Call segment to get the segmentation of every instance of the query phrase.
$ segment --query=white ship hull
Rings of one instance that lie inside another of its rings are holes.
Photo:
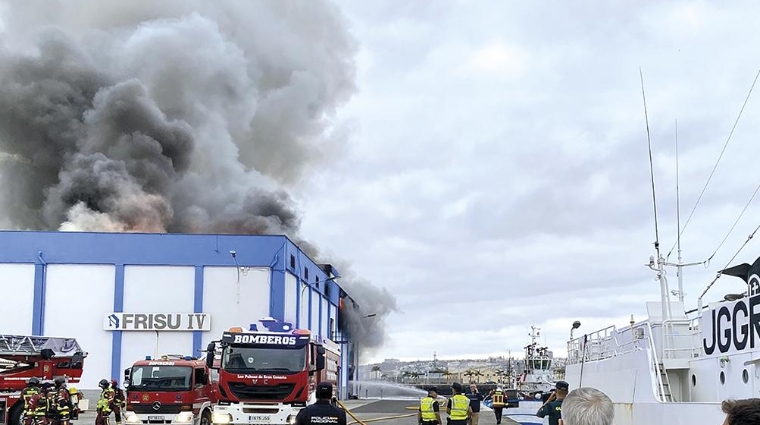
[[[685,316],[682,303],[671,303],[672,316],[662,321],[662,303],[647,303],[648,319],[619,329],[613,326],[573,340],[569,343],[566,379],[571,389],[581,387],[593,387],[606,393],[615,405],[615,425],[664,425],[721,424],[726,416],[721,410],[721,401],[728,399],[760,398],[760,294],[734,301],[711,304],[701,317],[690,319]]]
[[[721,410],[719,402],[662,402],[657,400],[656,392],[657,384],[654,379],[653,367],[649,367],[650,354],[646,349],[612,358],[593,362],[588,362],[583,365],[583,381],[580,380],[580,364],[568,365],[566,370],[568,383],[571,389],[581,386],[600,389],[613,400],[615,408],[615,425],[666,425],[722,424],[725,417]]]

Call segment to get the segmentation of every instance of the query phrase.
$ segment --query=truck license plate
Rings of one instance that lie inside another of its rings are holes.
[[[164,421],[164,416],[148,416],[148,421]]]
[[[249,418],[249,422],[252,423],[262,424],[266,424],[270,422],[270,420],[269,416],[265,415],[250,415]]]

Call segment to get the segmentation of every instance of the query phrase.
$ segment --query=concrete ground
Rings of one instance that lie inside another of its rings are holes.
[[[370,420],[366,424],[393,425],[418,425],[416,411],[419,403],[415,400],[351,400],[343,403],[349,411],[363,421]],[[480,413],[479,421],[479,425],[497,425],[493,411],[484,411]],[[502,425],[513,425],[519,424],[503,416],[502,421]],[[412,414],[414,416],[373,421],[373,419],[388,418]],[[446,421],[445,407],[441,416],[445,425]],[[356,421],[349,416],[349,423]],[[412,407],[415,409],[406,409]]]
[[[349,411],[368,425],[417,425],[416,410],[407,409],[407,406],[417,408],[418,402],[412,399],[408,400],[374,400],[363,399],[359,400],[346,400],[342,402]],[[95,416],[94,408],[81,413],[77,421],[73,421],[71,425],[92,425],[95,421]],[[495,425],[496,421],[492,411],[482,411],[479,420],[479,425]],[[516,425],[517,423],[505,417],[502,421],[502,425]],[[347,419],[349,424],[357,422],[349,415]],[[446,415],[444,410],[441,415],[445,425]],[[115,421],[112,414],[110,424],[115,425]],[[397,416],[414,414],[400,419]],[[89,404],[94,407],[94,401]],[[389,419],[376,420],[383,418]]]

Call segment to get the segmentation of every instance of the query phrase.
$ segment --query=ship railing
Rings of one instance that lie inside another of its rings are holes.
[[[667,320],[663,321],[663,359],[671,359],[695,358],[700,356],[700,339],[699,318],[681,319]]]
[[[652,365],[654,369],[654,374],[655,382],[659,390],[657,394],[657,397],[660,402],[666,402],[665,395],[665,384],[662,378],[660,367],[660,361],[659,361],[653,335],[653,330],[651,325],[648,321],[644,323],[647,330],[646,337],[652,357]]]
[[[600,360],[613,357],[617,355],[619,345],[615,336],[617,331],[614,325],[605,328],[572,340],[568,342],[568,363],[573,364],[579,363],[582,361],[587,361]]]

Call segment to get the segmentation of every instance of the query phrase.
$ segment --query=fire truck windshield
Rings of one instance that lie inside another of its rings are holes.
[[[155,366],[134,366],[131,373],[131,380],[129,389],[132,391],[153,391],[157,390],[166,391],[186,391],[191,389],[192,368],[188,366],[176,366],[159,365]]]
[[[304,370],[306,365],[306,347],[296,348],[265,348],[238,346],[233,345],[225,348],[222,358],[221,367],[228,371],[242,372],[257,371],[266,371],[286,373],[289,372],[299,372]]]

